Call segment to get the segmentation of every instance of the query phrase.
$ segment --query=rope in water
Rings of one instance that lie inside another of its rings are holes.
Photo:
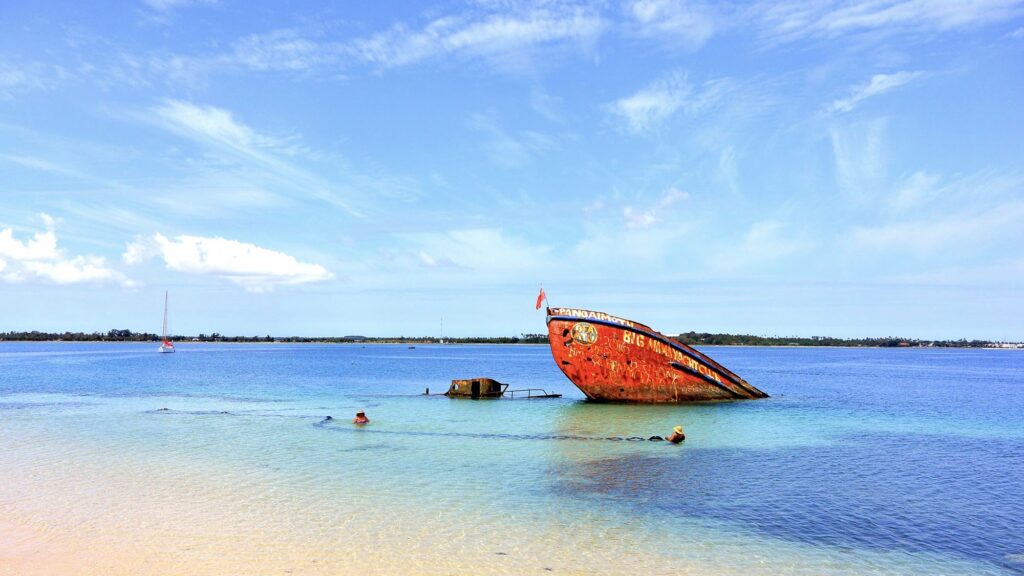
[[[418,431],[407,431],[385,430],[369,428],[360,428],[328,426],[340,421],[330,418],[314,423],[315,427],[327,429],[338,432],[380,434],[388,435],[451,437],[480,438],[485,439],[536,440],[612,441],[665,441],[663,437],[657,435],[646,438],[635,436],[626,437],[618,436],[597,436],[546,434],[523,434],[489,433]],[[182,411],[160,408],[146,413],[177,415],[238,415],[227,411]]]
[[[662,436],[653,436],[646,438],[635,436],[628,437],[614,436],[601,437],[596,436],[548,434],[522,434],[488,433],[444,432],[426,431],[405,431],[383,430],[367,428],[334,427],[326,428],[336,420],[331,419],[318,422],[313,426],[339,432],[360,433],[412,436],[459,437],[493,439],[532,440],[565,440],[588,441],[663,441]]]

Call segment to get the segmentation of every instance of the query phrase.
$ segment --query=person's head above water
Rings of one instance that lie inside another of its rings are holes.
[[[361,410],[359,411],[357,411],[356,416],[365,416],[365,412]]]
[[[681,425],[678,425],[673,428],[674,432],[678,434],[682,434],[683,433],[683,429]]]

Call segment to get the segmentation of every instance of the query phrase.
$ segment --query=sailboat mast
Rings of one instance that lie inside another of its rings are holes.
[[[165,306],[163,318],[162,333],[163,340],[166,341],[167,339],[167,323],[168,301],[168,293],[169,292],[165,291]]]

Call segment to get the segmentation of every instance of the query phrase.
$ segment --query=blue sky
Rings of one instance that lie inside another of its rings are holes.
[[[147,0],[136,2],[4,2],[0,19],[0,330],[159,330],[164,289],[171,291],[171,328],[182,333],[341,335],[437,335],[484,335],[544,331],[543,315],[532,308],[542,282],[553,304],[596,309],[638,320],[670,333],[689,330],[754,334],[1024,339],[1024,2],[901,0],[735,3],[648,0],[618,2],[256,3],[227,0]]]

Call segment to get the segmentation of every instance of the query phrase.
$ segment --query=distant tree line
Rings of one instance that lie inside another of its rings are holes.
[[[17,341],[130,341],[138,342],[159,341],[161,336],[151,333],[138,333],[127,330],[112,329],[105,333],[97,332],[67,332],[59,333],[32,331],[24,332],[0,332],[0,340]]]
[[[849,339],[819,336],[800,337],[761,336],[691,332],[678,334],[676,340],[689,345],[813,346],[878,347],[942,347],[975,348],[994,347],[996,343],[984,340],[924,340],[893,337]],[[227,336],[214,332],[195,336],[174,335],[170,338],[174,341],[258,343],[282,342],[287,343],[352,343],[453,344],[544,344],[548,342],[547,334],[537,333],[516,336],[447,338],[427,337],[367,337],[355,335],[332,337],[284,336]],[[34,331],[26,332],[0,332],[0,341],[73,341],[158,342],[161,336],[153,333],[138,333],[125,329],[112,329],[105,333],[66,332],[56,333]]]
[[[943,347],[976,348],[991,347],[995,343],[984,340],[925,340],[894,337],[868,338],[840,338],[820,336],[804,337],[786,336],[788,337],[701,333],[691,332],[679,334],[677,340],[689,345],[743,345],[766,346],[821,346],[852,347]]]
[[[441,343],[442,339],[435,337],[371,337],[357,336],[323,337],[292,336],[276,337],[270,335],[260,336],[227,336],[214,332],[210,334],[202,333],[196,336],[172,335],[170,339],[176,342],[235,342],[338,343],[420,343],[424,344]],[[19,331],[0,332],[0,341],[78,341],[153,342],[161,341],[161,337],[153,333],[138,333],[125,329],[113,329],[105,333],[97,332],[61,332]],[[473,343],[500,344],[535,344],[547,342],[547,334],[521,334],[520,336],[447,338],[443,339],[444,343],[464,344]]]

